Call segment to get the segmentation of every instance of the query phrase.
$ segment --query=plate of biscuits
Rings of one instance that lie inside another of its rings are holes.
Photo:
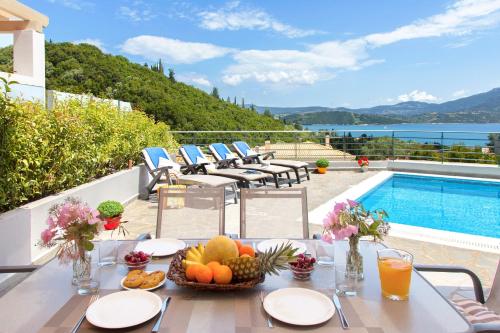
[[[139,289],[147,291],[153,290],[163,285],[166,281],[166,276],[165,272],[161,271],[153,271],[135,270],[131,270],[121,281],[121,287],[127,290],[132,290]]]

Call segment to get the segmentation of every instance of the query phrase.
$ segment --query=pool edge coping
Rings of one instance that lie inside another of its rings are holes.
[[[390,237],[394,237],[414,240],[467,249],[500,254],[500,239],[491,237],[473,235],[455,232],[401,224],[390,222],[391,228],[389,235]],[[344,201],[347,199],[358,198],[364,195],[383,183],[395,174],[437,177],[442,178],[459,179],[476,180],[500,183],[500,179],[440,175],[425,173],[421,173],[390,171],[381,171],[375,175],[364,180],[358,184],[353,186],[347,190],[331,199],[309,212],[309,223],[322,225],[323,218],[331,208],[335,202]]]

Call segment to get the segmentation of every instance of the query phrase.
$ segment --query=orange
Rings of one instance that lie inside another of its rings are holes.
[[[196,276],[196,280],[201,283],[209,283],[211,282],[213,278],[213,274],[211,269],[208,266],[204,265],[199,265],[199,268],[197,269]]]
[[[220,266],[220,263],[216,261],[212,261],[206,264],[206,266],[208,266],[212,271],[213,273],[217,267]]]
[[[243,245],[239,250],[239,252],[240,256],[244,254],[248,254],[251,257],[255,257],[255,252],[253,248],[251,246],[247,245]]]
[[[214,279],[217,284],[227,284],[231,282],[232,278],[232,272],[230,268],[228,266],[224,265],[219,265],[219,266],[215,268],[214,275]]]
[[[236,243],[238,250],[241,248],[242,244],[243,243],[239,240],[234,240],[235,244]]]
[[[196,274],[198,270],[201,265],[197,264],[192,264],[188,266],[185,272],[186,276],[187,279],[191,281],[197,280],[196,279]]]

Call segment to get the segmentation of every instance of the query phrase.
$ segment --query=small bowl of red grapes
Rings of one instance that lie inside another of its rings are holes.
[[[147,254],[142,251],[130,251],[124,258],[125,262],[128,267],[129,270],[144,270],[148,264],[151,260],[151,255]]]
[[[314,269],[314,265],[316,262],[316,258],[308,256],[303,254],[299,254],[296,261],[289,263],[289,268],[292,272],[294,277],[299,280],[308,280],[310,277]]]

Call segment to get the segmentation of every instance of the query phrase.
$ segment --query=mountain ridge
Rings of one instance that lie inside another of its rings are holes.
[[[409,123],[436,123],[440,122],[447,123],[455,122],[460,123],[477,123],[500,122],[500,88],[494,88],[489,91],[441,103],[432,103],[412,101],[398,103],[393,105],[382,105],[366,108],[353,109],[342,107],[331,108],[318,106],[306,107],[257,107],[258,112],[262,112],[266,109],[289,122],[295,122],[303,125],[318,124],[386,124]]]

